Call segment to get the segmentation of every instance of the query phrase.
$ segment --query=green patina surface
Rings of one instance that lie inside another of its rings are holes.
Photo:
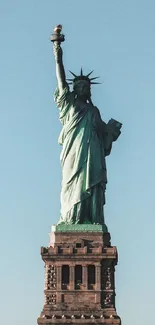
[[[76,224],[70,225],[64,224],[61,224],[57,225],[53,225],[52,228],[52,232],[84,232],[108,232],[108,229],[106,225],[92,224]]]
[[[92,72],[85,76],[81,69],[81,76],[76,76],[73,72],[73,89],[71,91],[67,82],[62,57],[62,49],[59,42],[54,42],[54,52],[56,63],[56,72],[58,87],[54,94],[54,99],[59,110],[59,118],[62,124],[62,129],[58,141],[62,148],[60,159],[62,171],[61,206],[61,217],[56,227],[58,231],[107,231],[104,218],[105,191],[107,182],[106,157],[110,154],[113,142],[119,137],[122,124],[114,119],[110,119],[108,123],[102,120],[99,110],[93,103],[91,97],[91,85],[96,78],[88,78]]]

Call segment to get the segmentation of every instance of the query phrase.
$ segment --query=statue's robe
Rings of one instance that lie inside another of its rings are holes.
[[[62,170],[61,208],[61,217],[59,223],[64,222],[68,224],[89,223],[104,224],[103,207],[105,203],[105,192],[107,180],[106,163],[105,156],[110,154],[113,139],[114,141],[113,133],[106,123],[101,120],[99,111],[92,103],[84,103],[78,107],[77,105],[74,93],[69,91],[68,84],[61,95],[60,97],[58,88],[53,96],[60,111],[60,120],[63,126],[62,130],[59,137],[59,144],[62,145],[62,150],[60,158],[61,162]]]

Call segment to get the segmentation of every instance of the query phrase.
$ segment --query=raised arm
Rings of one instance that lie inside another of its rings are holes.
[[[59,42],[55,41],[54,43],[53,41],[53,49],[55,58],[56,66],[56,74],[58,85],[60,95],[61,95],[63,91],[66,86],[66,79],[64,67],[63,62],[62,55],[63,57],[63,52]]]

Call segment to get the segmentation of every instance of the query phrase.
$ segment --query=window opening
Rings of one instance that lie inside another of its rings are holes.
[[[61,285],[62,289],[66,290],[68,289],[69,281],[69,266],[67,265],[63,265],[62,268],[62,280]]]
[[[81,289],[82,279],[82,266],[80,265],[76,265],[75,268],[75,290],[80,290]]]
[[[95,266],[93,265],[89,265],[88,268],[88,290],[92,290],[95,289]]]
[[[76,248],[81,248],[81,243],[76,243]]]

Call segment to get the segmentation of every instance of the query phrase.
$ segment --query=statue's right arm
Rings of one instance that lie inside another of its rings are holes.
[[[56,74],[58,85],[60,95],[61,95],[63,91],[66,86],[66,79],[64,67],[62,58],[63,54],[62,49],[59,43],[54,41],[53,46],[54,53],[56,65]]]

